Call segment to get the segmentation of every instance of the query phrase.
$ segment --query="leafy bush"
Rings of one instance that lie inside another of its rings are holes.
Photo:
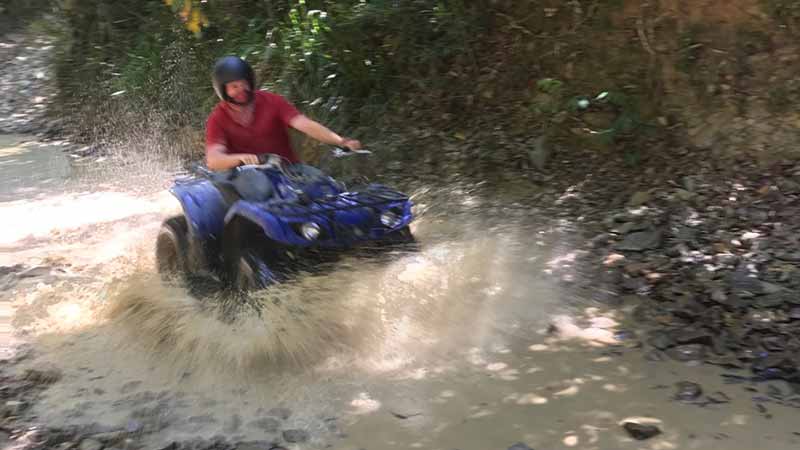
[[[410,98],[415,103],[433,102],[452,86],[445,74],[453,64],[469,65],[472,44],[480,38],[482,26],[481,1],[391,0],[287,0],[267,2],[256,0],[223,1],[177,0],[78,0],[63,3],[62,13],[69,37],[63,44],[57,68],[64,105],[94,110],[97,104],[110,101],[141,109],[158,108],[175,126],[200,125],[216,100],[210,85],[209,73],[215,59],[225,54],[236,54],[252,62],[263,87],[288,96],[306,112],[336,127],[369,126],[380,120],[394,106],[409,100],[409,92],[430,92],[431,98]]]

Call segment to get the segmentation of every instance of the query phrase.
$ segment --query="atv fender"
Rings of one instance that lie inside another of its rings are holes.
[[[216,187],[209,180],[201,180],[185,184],[176,185],[170,191],[181,203],[190,231],[190,235],[202,241],[221,238],[225,222],[226,206],[224,199]]]
[[[238,217],[248,220],[263,230],[266,237],[279,244],[285,244],[303,247],[312,245],[315,242],[304,239],[297,235],[288,223],[265,209],[260,205],[245,201],[239,200],[229,210],[225,218],[225,226]],[[327,231],[327,221],[321,218],[312,216],[307,219],[317,223],[325,231]]]

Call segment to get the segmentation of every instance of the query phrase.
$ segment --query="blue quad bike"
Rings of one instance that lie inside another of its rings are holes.
[[[229,171],[213,172],[202,166],[196,166],[190,175],[177,179],[170,191],[181,202],[183,214],[165,219],[156,241],[156,266],[164,280],[212,279],[225,288],[243,292],[265,288],[274,283],[286,280],[299,271],[308,271],[334,260],[344,252],[357,248],[377,249],[415,242],[408,228],[413,218],[411,201],[407,195],[380,184],[372,183],[350,188],[314,167],[306,164],[293,164],[274,155],[260,157],[258,165],[240,166]],[[335,148],[331,155],[338,157],[355,154]]]

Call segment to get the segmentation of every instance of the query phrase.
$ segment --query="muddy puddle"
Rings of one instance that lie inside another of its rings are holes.
[[[418,187],[416,199],[423,213],[413,228],[419,245],[381,258],[347,257],[325,272],[260,292],[263,314],[242,314],[232,321],[220,321],[213,298],[197,299],[180,286],[166,286],[153,274],[152,247],[160,221],[178,207],[163,189],[127,191],[123,189],[53,190],[48,183],[34,191],[15,191],[15,199],[0,200],[0,213],[13,223],[0,252],[4,266],[41,267],[36,276],[15,278],[4,294],[0,315],[6,335],[27,342],[34,351],[11,370],[56,369],[62,377],[45,391],[30,411],[32,420],[52,426],[82,425],[97,432],[123,430],[140,436],[146,448],[161,448],[174,441],[221,436],[230,441],[276,442],[288,448],[381,449],[506,449],[519,442],[536,449],[707,449],[798,448],[792,410],[768,403],[758,409],[751,399],[760,390],[745,384],[723,384],[719,369],[645,360],[620,332],[634,329],[619,311],[609,311],[567,296],[547,273],[551,265],[569,263],[569,232],[532,220],[529,208],[508,208],[466,186]],[[657,425],[662,433],[646,441],[633,440],[620,426],[625,419]],[[699,383],[704,392],[689,402],[674,400],[677,380]],[[560,324],[558,337],[547,331],[552,323]]]

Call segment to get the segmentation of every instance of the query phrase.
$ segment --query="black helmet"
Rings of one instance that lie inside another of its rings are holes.
[[[254,73],[250,65],[242,59],[236,56],[227,56],[218,60],[215,65],[212,79],[215,92],[222,100],[237,104],[239,103],[228,96],[225,90],[225,85],[230,82],[241,80],[247,81],[250,87],[250,93],[247,103],[251,102],[255,86]]]

